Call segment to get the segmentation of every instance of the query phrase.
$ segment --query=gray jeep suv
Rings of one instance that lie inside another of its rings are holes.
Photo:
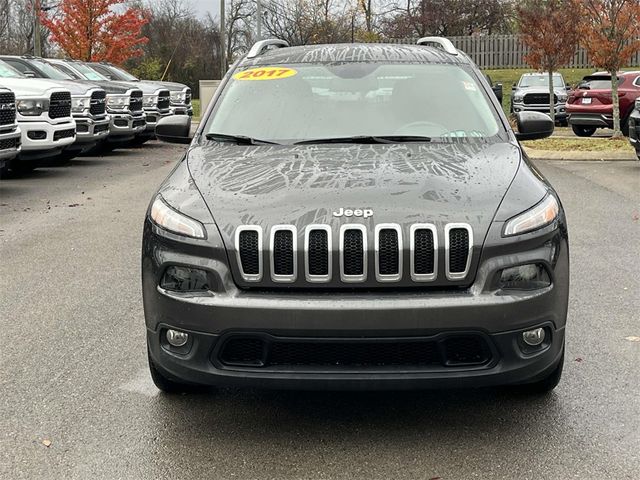
[[[188,139],[190,123],[185,115],[160,120],[156,133],[160,140],[191,143],[184,157],[154,195],[145,218],[142,249],[142,281],[150,370],[157,387],[165,391],[181,391],[197,385],[248,385],[279,388],[340,389],[401,389],[516,384],[533,391],[548,391],[556,386],[562,373],[569,276],[569,259],[565,216],[556,192],[530,163],[517,140],[549,136],[554,128],[548,116],[534,111],[517,114],[519,133],[514,133],[485,77],[466,55],[444,38],[428,37],[414,45],[354,44],[289,47],[282,39],[261,41],[227,73],[192,140]]]

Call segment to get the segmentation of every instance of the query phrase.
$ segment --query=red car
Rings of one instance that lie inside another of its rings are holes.
[[[613,128],[613,109],[611,89],[611,75],[606,72],[599,72],[585,77],[568,98],[566,106],[568,117],[568,121],[577,136],[586,137],[593,135],[598,128]],[[635,99],[640,98],[640,71],[618,72],[618,91],[620,110],[621,128],[624,135],[629,136],[629,117],[634,108]]]

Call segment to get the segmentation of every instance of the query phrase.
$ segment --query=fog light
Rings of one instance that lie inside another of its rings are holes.
[[[505,289],[532,290],[548,287],[551,283],[549,275],[544,266],[540,264],[527,264],[509,268],[502,271],[500,279],[500,288]]]
[[[522,336],[524,343],[530,346],[537,346],[541,344],[544,340],[546,335],[544,328],[538,328],[523,332]]]
[[[166,333],[166,337],[168,342],[171,346],[178,347],[182,347],[187,343],[189,336],[187,333],[178,331],[177,330],[169,329]]]
[[[209,290],[209,283],[207,277],[207,272],[197,269],[179,266],[169,266],[165,271],[160,283],[161,287],[168,290],[188,292],[186,291],[205,291]]]

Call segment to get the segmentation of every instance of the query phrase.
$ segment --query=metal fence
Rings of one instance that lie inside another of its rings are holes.
[[[462,36],[448,37],[458,49],[464,51],[481,68],[497,69],[502,68],[526,68],[530,66],[523,60],[527,52],[527,48],[522,41],[519,35],[488,35],[486,36]],[[581,48],[576,51],[572,62],[564,66],[571,68],[588,68],[593,66],[590,62],[586,51]],[[640,50],[632,56],[627,66],[640,66]],[[392,43],[414,43],[416,39],[395,39],[386,41]]]

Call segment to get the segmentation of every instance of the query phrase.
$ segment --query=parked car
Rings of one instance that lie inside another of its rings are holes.
[[[46,159],[60,155],[64,148],[72,144],[76,138],[76,123],[71,114],[72,104],[71,92],[55,81],[40,79],[28,79],[7,64],[0,60],[0,85],[10,88],[15,93],[16,101],[17,120],[21,131],[21,150],[18,156],[9,162],[9,168],[13,170],[30,170],[38,166],[37,160]]]
[[[106,62],[88,63],[89,66],[104,76],[112,80],[134,82],[141,82],[149,84],[153,84],[169,89],[171,98],[171,112],[177,115],[193,115],[193,108],[191,102],[191,89],[186,85],[174,82],[151,80],[141,80],[120,67],[111,64]]]
[[[77,61],[69,60],[56,60],[50,59],[49,61],[57,66],[63,63],[68,70],[73,70],[76,75],[87,78],[95,78],[96,75],[100,77],[100,82],[112,82],[118,85],[142,90],[143,94],[143,107],[145,115],[146,127],[144,131],[139,133],[135,136],[134,143],[141,144],[155,137],[155,127],[159,119],[173,114],[170,108],[170,94],[169,90],[156,84],[151,84],[146,82],[120,81],[110,79],[103,76],[98,72],[91,68],[89,64]]]
[[[629,118],[629,138],[632,145],[635,149],[639,160],[640,160],[640,97],[635,102],[635,108],[632,112]]]
[[[548,73],[527,73],[522,75],[517,84],[512,86],[511,105],[510,109],[512,113],[528,111],[535,111],[550,114],[549,89],[549,77]],[[567,125],[566,103],[568,96],[569,87],[560,73],[553,73],[554,104],[555,116],[556,121],[561,125]]]
[[[569,281],[567,223],[558,195],[529,161],[519,141],[548,137],[555,128],[548,115],[533,111],[517,112],[518,134],[514,132],[477,66],[445,38],[429,37],[413,45],[310,45],[291,47],[283,40],[258,41],[226,74],[192,140],[188,118],[178,115],[161,120],[155,132],[160,140],[191,144],[182,160],[155,193],[145,217],[142,250],[142,283],[150,371],[155,384],[163,391],[181,391],[196,385],[249,385],[280,388],[381,389],[516,385],[534,393],[555,388],[562,373]]]
[[[15,94],[10,90],[0,86],[0,177],[7,172],[8,168],[9,162],[19,154],[21,146],[21,133],[16,118],[16,105]]]
[[[144,112],[143,101],[143,92],[127,83],[113,82],[105,79],[91,69],[85,66],[80,62],[56,59],[44,59],[47,63],[52,65],[76,80],[81,81],[87,81],[98,85],[106,91],[106,106],[107,112],[110,116],[110,134],[100,147],[108,149],[130,144],[146,132],[148,128]]]
[[[582,137],[592,136],[598,128],[613,128],[613,109],[611,75],[606,72],[598,72],[583,78],[568,100],[567,107],[569,122],[575,134]],[[640,97],[640,71],[618,72],[618,92],[620,112],[620,123],[622,132],[625,136],[629,136],[629,120],[636,99]]]
[[[0,60],[5,62],[28,78],[43,78],[57,81],[61,85],[71,91],[72,97],[72,115],[76,122],[76,141],[65,149],[61,155],[67,160],[94,147],[108,137],[109,133],[110,118],[106,112],[106,91],[98,85],[84,81],[77,81],[63,72],[39,58],[28,56],[11,56],[1,55]]]

